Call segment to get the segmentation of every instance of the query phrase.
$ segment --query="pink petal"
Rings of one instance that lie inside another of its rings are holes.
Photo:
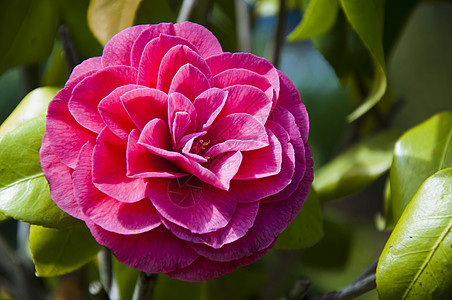
[[[302,136],[301,135],[300,129],[297,124],[294,116],[290,111],[285,108],[281,106],[277,105],[270,115],[269,120],[273,121],[281,125],[289,135],[291,140],[292,139],[298,139]]]
[[[57,206],[70,215],[81,220],[85,220],[86,218],[81,209],[75,200],[73,192],[72,172],[73,170],[62,163],[58,157],[53,151],[49,139],[49,134],[45,132],[40,151],[40,160],[42,169],[50,186],[50,192],[52,200],[57,204]]]
[[[290,204],[290,200],[266,204],[261,204],[257,216],[251,229],[247,232],[245,236],[232,243],[225,245],[219,249],[214,249],[208,246],[200,244],[191,244],[192,249],[196,251],[200,255],[210,260],[225,262],[239,259],[245,256],[248,256],[259,251],[267,249],[273,245],[279,233],[281,233],[287,226],[292,213],[292,208]]]
[[[267,102],[268,102],[270,107],[272,106],[273,92],[273,88],[269,81],[263,76],[259,74],[249,70],[245,69],[228,69],[214,76],[214,85],[217,87],[224,89],[224,88],[236,85],[247,85],[255,87],[265,93],[268,98]]]
[[[181,145],[184,145],[182,149],[182,153],[188,158],[199,163],[203,163],[207,162],[207,159],[200,155],[196,154],[190,152],[193,146],[195,139],[196,139],[205,135],[207,131],[201,131],[203,132],[198,132],[192,133],[183,137],[180,142]],[[197,141],[202,143],[202,138]],[[176,148],[179,149],[179,147]]]
[[[106,230],[122,234],[133,234],[145,232],[155,228],[161,224],[160,219],[155,209],[148,198],[135,203],[123,203],[108,196],[101,192],[93,185],[91,173],[92,165],[92,154],[95,146],[87,142],[80,153],[76,169],[73,174],[74,192],[77,202],[80,206],[84,214],[92,221]]]
[[[138,85],[134,85],[133,84],[122,86],[117,88],[108,95],[101,100],[98,106],[98,110],[104,122],[109,128],[113,132],[120,138],[126,142],[130,131],[136,128],[134,123],[126,111],[124,107],[120,97],[127,92],[142,87]]]
[[[236,203],[229,197],[228,193],[214,188],[204,183],[192,175],[187,177],[170,179],[151,179],[148,186],[148,195],[154,205],[161,216],[169,221],[189,230],[194,233],[202,234],[215,231],[225,227],[231,219],[235,211]]]
[[[204,59],[199,55],[188,47],[183,45],[177,45],[169,50],[165,55],[162,60],[160,66],[159,73],[158,71],[157,89],[168,92],[173,78],[181,67],[188,63],[192,65],[201,71],[205,75],[209,82],[210,86],[214,85],[211,72],[209,67],[206,63]]]
[[[268,138],[265,128],[257,119],[249,115],[242,113],[236,113],[227,116],[215,122],[209,130],[207,136],[211,141],[213,145],[206,153],[207,156],[212,157],[228,151],[242,151],[253,150],[265,147],[269,145]]]
[[[138,130],[134,130],[130,133],[127,148],[127,176],[131,178],[147,178],[151,177],[170,178],[174,178],[183,176],[187,176],[187,174],[182,172],[167,160],[148,151],[142,146],[138,144],[139,134]]]
[[[233,179],[236,180],[245,180],[263,178],[278,174],[281,170],[282,160],[282,149],[281,144],[275,135],[270,129],[266,128],[269,139],[269,146],[256,150],[243,152],[243,161],[239,170]]]
[[[111,92],[118,87],[129,84],[134,84],[136,80],[137,71],[131,67],[121,66],[106,67],[81,81],[74,89],[69,102],[69,110],[76,120],[84,127],[96,133],[100,132],[104,126],[103,120],[100,116],[97,108],[100,101]]]
[[[184,268],[176,270],[166,274],[169,276],[176,279],[192,282],[197,282],[204,281],[208,280],[212,278],[219,277],[227,273],[231,272],[240,266],[247,265],[257,260],[262,257],[267,253],[267,249],[266,249],[248,256],[247,256],[237,260],[225,262],[220,262],[212,261],[202,257],[199,257],[195,262]]]
[[[142,32],[150,27],[150,25],[138,25],[136,26],[129,27],[121,31],[112,37],[107,43],[104,48],[102,56],[102,64],[104,67],[116,65],[122,65],[131,66],[131,53],[132,47],[135,41]]]
[[[203,130],[207,131],[211,126],[225,105],[228,94],[228,92],[216,88],[212,88],[207,90],[201,94],[194,100],[193,104],[196,109],[198,118],[197,123],[197,130]]]
[[[192,103],[188,98],[181,94],[177,93],[173,93],[169,95],[168,102],[168,119],[173,140],[173,145],[176,150],[179,140],[186,134],[191,133],[196,129],[196,125],[197,115],[196,110]]]
[[[172,23],[161,23],[159,24],[151,25],[140,34],[133,44],[131,52],[131,66],[138,69],[140,64],[141,58],[143,56],[143,52],[147,44],[154,39],[159,37],[162,34],[170,35],[174,35],[174,27]]]
[[[301,133],[302,138],[305,142],[308,140],[309,124],[309,118],[304,104],[302,103],[299,91],[293,84],[287,76],[280,71],[278,71],[280,78],[281,89],[278,101],[278,105],[285,108],[292,113],[295,118],[297,124]]]
[[[210,159],[204,166],[210,170],[218,179],[223,189],[228,190],[230,186],[230,182],[237,173],[239,169],[242,162],[243,157],[240,151],[235,152],[227,152]],[[203,179],[202,177],[199,178]]]
[[[76,82],[66,83],[66,87],[58,92],[50,103],[48,109],[46,125],[46,132],[53,151],[58,157],[62,163],[73,169],[75,168],[78,154],[83,145],[90,140],[95,141],[95,134],[78,124],[68,110],[68,100],[71,96],[72,90],[76,83]]]
[[[250,86],[240,85],[236,85],[225,88],[224,90],[228,92],[228,95],[225,106],[222,111],[218,118],[221,118],[230,114],[237,113],[245,113],[254,116],[260,123],[265,124],[266,121],[269,115],[272,103],[270,99],[262,91],[257,88]]]
[[[154,118],[158,118],[167,121],[167,106],[168,96],[164,93],[158,90],[149,88],[140,88],[126,93],[120,98],[128,114],[138,128],[138,129],[142,130],[147,123]]]
[[[144,233],[132,235],[127,235],[119,234],[107,231],[96,225],[91,222],[86,222],[89,228],[96,241],[110,249],[118,260],[122,263],[147,273],[167,273],[187,266],[195,261],[198,255],[188,247],[187,243],[173,236],[168,230],[161,226]]]
[[[160,67],[161,62],[165,54],[173,47],[177,45],[183,45],[187,46],[193,50],[196,51],[195,47],[186,40],[182,38],[168,35],[164,34],[160,34],[159,38],[155,38],[148,43],[145,47],[143,51],[138,69],[139,73],[138,78],[138,83],[147,86],[156,88],[158,76],[158,71]]]
[[[185,38],[187,40],[196,47],[201,56],[205,58],[222,53],[222,49],[220,44],[217,39],[209,30],[202,26],[194,23],[188,22],[182,22],[174,25],[175,35]]]
[[[93,158],[93,163],[92,172],[94,185],[101,191],[111,197],[125,203],[133,203],[145,198],[146,181],[139,178],[128,178],[126,175],[127,170],[126,165],[126,143],[121,140],[106,127],[100,133],[97,139],[97,143],[94,149]]]
[[[226,227],[210,233],[200,235],[198,234],[194,234],[188,230],[163,219],[162,220],[163,224],[176,236],[184,240],[194,243],[204,244],[216,249],[218,249],[225,245],[236,241],[240,238],[244,236],[253,225],[258,212],[259,202],[245,204],[241,203],[237,204],[235,213]]]
[[[102,69],[102,66],[101,57],[93,57],[85,60],[81,63],[76,66],[72,71],[66,85],[73,82],[77,82],[77,83],[92,74]]]
[[[207,59],[206,60],[214,76],[228,69],[236,69],[240,68],[249,70],[257,73],[265,77],[269,81],[273,88],[275,93],[276,98],[279,95],[280,89],[280,78],[278,72],[270,62],[264,58],[258,57],[252,54],[248,53],[231,53],[225,52],[218,55],[214,56]],[[276,99],[272,99],[274,100],[274,107]]]
[[[185,64],[180,68],[174,76],[169,89],[169,94],[177,92],[182,94],[193,102],[198,95],[210,88],[210,84],[207,78],[199,69],[194,66],[190,64]]]
[[[148,149],[152,151],[153,149],[168,150],[172,148],[171,145],[170,133],[167,124],[162,120],[157,118],[148,122],[144,128],[140,136],[138,143],[144,146]]]

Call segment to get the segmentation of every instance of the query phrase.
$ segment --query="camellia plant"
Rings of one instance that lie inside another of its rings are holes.
[[[24,0],[0,2],[0,87],[5,119],[0,129],[0,298],[13,299],[198,299],[450,299],[452,295],[452,113],[450,78],[451,20],[452,4],[439,1],[393,1],[313,0],[309,1],[143,0],[86,0],[80,1]],[[429,72],[441,74],[432,80],[420,77]],[[11,113],[20,96],[21,89],[28,93]],[[428,40],[426,47],[415,43]],[[438,36],[434,40],[427,28]]]

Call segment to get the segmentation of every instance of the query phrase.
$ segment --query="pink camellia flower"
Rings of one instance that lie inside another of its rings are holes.
[[[200,25],[185,22],[176,24],[141,25],[128,28],[115,35],[105,46],[102,56],[88,59],[74,69],[64,88],[58,92],[49,105],[45,133],[40,154],[42,168],[49,182],[52,198],[61,209],[86,223],[97,242],[109,248],[122,263],[149,273],[163,273],[185,281],[201,281],[220,276],[261,257],[273,246],[278,236],[297,215],[308,193],[313,177],[311,151],[307,143],[309,126],[307,113],[297,90],[289,79],[266,60],[247,53],[225,53],[212,33]]]

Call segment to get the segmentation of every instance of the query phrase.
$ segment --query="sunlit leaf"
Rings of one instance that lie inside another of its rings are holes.
[[[387,243],[381,255],[377,270],[377,288],[381,299],[448,299],[452,294],[452,235],[451,231],[452,225],[452,167],[440,171],[431,176],[422,184],[405,210]]]
[[[0,35],[1,39],[0,48],[0,73],[16,65],[37,63],[47,57],[51,51],[58,23],[58,18],[54,0],[16,0],[14,1],[0,1]]]
[[[88,10],[88,23],[92,31],[96,37],[102,44],[106,44],[109,39],[118,32],[132,25],[133,25],[137,10],[142,0],[91,0]]]
[[[51,227],[66,227],[76,225],[80,222],[59,209],[51,199],[49,187],[46,179],[41,169],[39,157],[39,151],[45,127],[45,116],[40,116],[25,123],[12,131],[0,140],[0,212],[8,216],[33,224]]]
[[[102,248],[94,239],[86,226],[82,225],[67,229],[60,229],[48,228],[32,225],[30,231],[30,247],[38,276],[47,277],[60,275],[71,272],[79,268],[93,259],[97,253]]]
[[[344,12],[349,22],[370,52],[375,61],[375,76],[373,84],[368,95],[363,104],[347,117],[350,122],[355,120],[364,114],[378,102],[384,94],[387,86],[386,79],[386,70],[383,46],[383,42],[384,0],[363,1],[359,0],[340,0]]]
[[[323,221],[320,203],[317,195],[314,189],[311,189],[308,197],[302,207],[299,214],[295,219],[279,236],[274,248],[277,249],[300,249],[310,247],[316,244],[323,236]]]
[[[394,160],[390,170],[391,192],[390,202],[384,206],[390,211],[386,211],[387,222],[389,226],[394,225],[403,213],[403,211],[421,184],[425,179],[441,169],[452,167],[452,112],[444,112],[434,116],[426,121],[406,132],[396,143],[394,153]]]
[[[24,98],[21,102],[10,115],[0,127],[0,137],[4,136],[10,131],[16,128],[27,121],[46,113],[48,105],[53,96],[58,92],[59,88],[51,87],[41,87],[32,91],[27,95]]]
[[[393,156],[393,147],[400,133],[393,131],[386,131],[371,137],[363,140],[350,148],[345,152],[323,166],[315,173],[313,185],[317,192],[321,201],[328,201],[346,196],[361,190],[380,176],[390,168]]]
[[[299,25],[292,31],[288,37],[292,41],[296,41],[300,40],[314,37],[319,36],[329,31],[335,23],[337,14],[339,7],[338,2],[335,0],[334,1],[328,0],[311,0],[303,16],[303,18]]]

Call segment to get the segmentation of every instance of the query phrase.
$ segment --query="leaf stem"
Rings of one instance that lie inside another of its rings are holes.
[[[158,274],[154,274],[150,273],[140,272],[140,274],[138,278],[137,284],[134,291],[133,300],[150,300],[152,297],[153,293],[157,280]]]
[[[178,24],[180,22],[183,22],[189,20],[190,17],[195,5],[196,0],[184,0],[180,9],[179,14],[177,20]]]

